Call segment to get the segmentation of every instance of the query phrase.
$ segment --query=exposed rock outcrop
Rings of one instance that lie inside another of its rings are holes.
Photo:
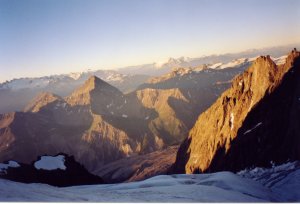
[[[150,152],[158,150],[164,150],[167,146],[178,144],[187,136],[189,130],[193,125],[198,115],[207,108],[220,93],[230,84],[226,82],[243,69],[238,69],[190,71],[186,69],[179,69],[166,78],[163,77],[159,80],[128,94],[124,94],[114,87],[93,75],[80,87],[75,90],[70,96],[63,98],[50,93],[42,93],[28,105],[25,112],[18,112],[0,116],[0,161],[15,160],[25,163],[30,163],[39,155],[47,154],[52,155],[63,152],[69,155],[73,155],[75,159],[86,167],[90,171],[94,172],[111,162],[129,157],[141,158]],[[154,175],[154,169],[149,167],[150,174],[147,169],[141,172],[145,174]],[[133,179],[145,177],[140,175]]]
[[[158,150],[147,154],[141,155],[136,155],[129,157],[124,158],[108,164],[103,166],[92,172],[92,173],[101,177],[105,179],[105,181],[114,183],[117,182],[130,182],[144,180],[153,176],[167,174],[169,169],[175,161],[176,155],[179,146],[171,146],[162,150]]]
[[[277,66],[268,56],[264,57],[259,57],[250,68],[240,75],[235,78],[230,89],[223,93],[221,97],[206,111],[200,115],[195,125],[190,132],[188,137],[182,144],[178,152],[176,162],[174,166],[174,171],[189,173],[229,170],[235,171],[252,166],[265,166],[269,165],[271,161],[281,163],[289,159],[300,159],[300,128],[300,107],[299,103],[300,89],[299,79],[300,75],[300,53],[294,49],[289,55],[284,65]]]
[[[3,178],[18,182],[29,183],[43,183],[61,187],[79,185],[103,184],[104,180],[101,178],[90,173],[80,164],[75,160],[73,156],[69,156],[65,154],[59,154],[55,156],[46,156],[51,158],[51,161],[42,161],[43,156],[34,161],[30,164],[24,164],[13,161],[10,161],[5,169],[0,169],[0,178]],[[54,161],[60,159],[63,161]],[[40,163],[37,165],[38,161]]]
[[[25,108],[24,111],[27,112],[36,112],[40,111],[40,109],[50,104],[51,103],[55,103],[63,100],[62,99],[62,98],[58,96],[51,93],[45,92],[38,94]]]

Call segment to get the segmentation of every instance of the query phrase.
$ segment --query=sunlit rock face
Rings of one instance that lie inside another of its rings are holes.
[[[213,105],[206,111],[200,115],[195,125],[190,132],[188,137],[182,144],[178,152],[176,162],[174,167],[175,171],[190,173],[224,170],[231,170],[235,171],[250,166],[265,166],[270,164],[270,161],[281,163],[289,159],[300,159],[300,153],[299,149],[300,141],[299,137],[300,133],[300,106],[299,102],[300,88],[299,80],[300,72],[299,57],[300,53],[294,49],[288,56],[285,64],[277,66],[269,56],[256,59],[252,66],[243,73],[235,78],[230,89],[223,93]]]

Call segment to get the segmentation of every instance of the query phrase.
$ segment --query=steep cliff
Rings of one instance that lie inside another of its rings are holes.
[[[280,163],[290,159],[300,159],[300,153],[299,149],[300,145],[299,138],[300,134],[299,99],[300,88],[299,79],[300,75],[299,52],[294,49],[289,55],[284,65],[276,65],[269,56],[258,58],[249,69],[235,78],[230,89],[224,92],[208,110],[201,114],[190,132],[188,137],[182,144],[178,152],[176,162],[174,166],[174,171],[190,173],[224,170],[230,170],[234,171],[251,166],[264,166],[269,165],[271,161]]]

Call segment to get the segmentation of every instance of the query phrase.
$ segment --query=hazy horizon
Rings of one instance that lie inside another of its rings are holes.
[[[171,56],[162,61],[145,62],[141,64],[132,64],[126,65],[119,67],[111,67],[113,68],[107,67],[83,67],[80,69],[73,71],[72,70],[68,72],[64,71],[54,71],[47,73],[43,74],[35,73],[37,74],[32,73],[32,75],[27,75],[23,73],[18,76],[9,79],[5,79],[1,80],[1,75],[0,78],[0,83],[5,83],[3,82],[14,80],[12,79],[29,78],[37,78],[41,77],[58,75],[65,74],[77,73],[84,72],[102,70],[115,70],[142,65],[146,65],[156,63],[167,63],[168,59],[172,58],[177,59],[181,57],[189,58],[194,59],[203,57],[216,55],[216,56],[220,55],[231,54],[236,54],[245,52],[253,50],[259,50],[273,48],[282,47],[286,47],[290,46],[292,50],[295,45],[300,45],[300,42],[298,42],[293,44],[279,45],[272,47],[265,47],[258,49],[254,48],[250,48],[245,50],[243,50],[236,52],[226,52],[213,54],[198,56],[191,57],[189,56],[181,56],[175,57]],[[299,51],[300,48],[296,47]]]
[[[79,0],[69,1],[48,0],[40,1],[32,0],[26,1],[0,0],[0,24],[1,28],[0,37],[0,82],[21,77],[34,77],[83,71],[89,69],[114,69],[122,67],[166,61],[170,57],[177,58],[182,56],[194,58],[214,54],[235,53],[247,50],[296,44],[300,43],[300,19],[299,1],[294,0],[238,1],[234,0],[226,1],[191,0],[185,1],[181,0],[173,1],[169,0],[155,1],[99,1],[93,0],[83,1]]]

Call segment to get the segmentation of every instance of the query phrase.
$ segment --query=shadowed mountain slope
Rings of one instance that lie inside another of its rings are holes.
[[[272,161],[280,163],[290,159],[292,160],[300,158],[299,145],[299,137],[300,133],[299,128],[300,123],[299,112],[299,87],[300,67],[299,60],[300,53],[294,49],[288,56],[285,64],[277,66],[269,57],[260,57],[254,62],[252,66],[243,73],[235,78],[230,89],[223,93],[221,97],[206,111],[200,115],[195,125],[190,132],[188,137],[182,144],[178,152],[176,162],[174,166],[174,171],[190,173],[211,171],[228,170],[236,171],[243,168],[253,166],[267,166]]]

